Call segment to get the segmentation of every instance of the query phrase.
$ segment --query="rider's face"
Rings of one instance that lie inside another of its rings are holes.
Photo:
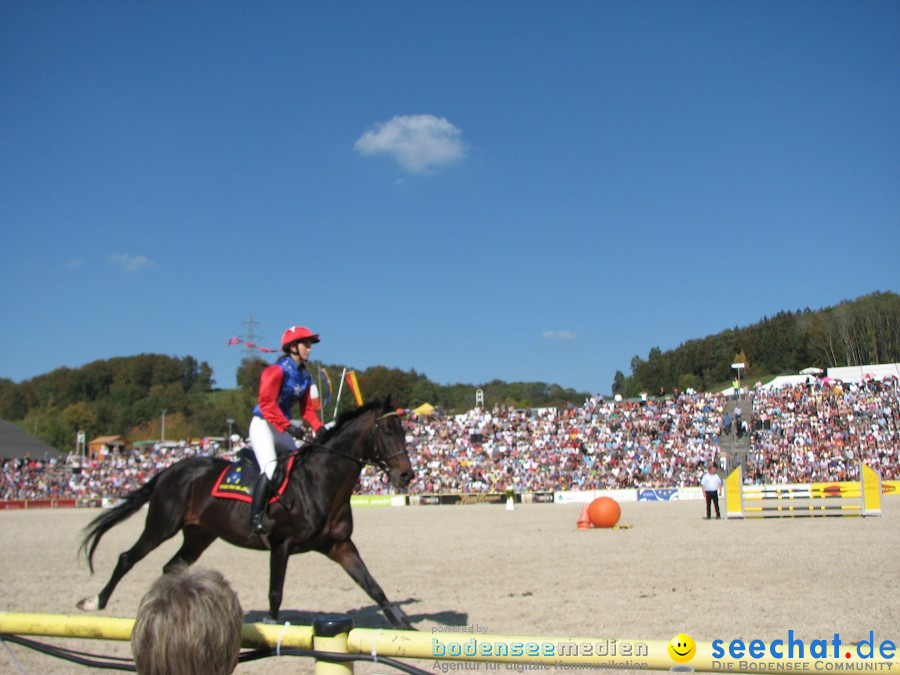
[[[294,348],[291,353],[296,355],[302,363],[307,363],[313,344],[311,340],[305,339],[306,340],[301,340],[296,343]]]

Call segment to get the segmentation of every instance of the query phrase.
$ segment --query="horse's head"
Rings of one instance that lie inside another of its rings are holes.
[[[369,459],[385,471],[395,488],[401,489],[407,487],[414,476],[406,446],[405,432],[402,424],[404,412],[393,408],[387,399],[380,411],[375,411],[376,416],[371,435],[371,440],[366,450]]]

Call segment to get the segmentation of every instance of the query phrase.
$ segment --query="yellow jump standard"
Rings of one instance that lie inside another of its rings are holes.
[[[743,485],[741,466],[736,467],[727,478],[725,485],[726,518],[838,517],[882,516],[881,502],[882,496],[880,473],[863,463],[859,464],[860,481],[816,483],[810,485],[780,488],[768,486]],[[793,501],[827,498],[844,501],[854,499],[858,502],[834,504],[792,504],[788,506],[745,506],[746,501],[789,500]]]

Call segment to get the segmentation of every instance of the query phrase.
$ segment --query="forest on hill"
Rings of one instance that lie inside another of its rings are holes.
[[[29,433],[62,450],[74,449],[76,431],[83,430],[89,438],[101,435],[122,435],[131,441],[225,436],[232,431],[245,435],[257,391],[260,371],[271,361],[247,357],[237,371],[238,389],[214,390],[214,375],[209,365],[190,356],[181,358],[153,353],[95,361],[78,368],[60,368],[20,383],[0,378],[0,419],[17,423]],[[735,328],[702,339],[692,340],[666,352],[654,347],[646,358],[633,357],[630,376],[617,371],[611,392],[627,397],[686,389],[709,390],[729,384],[734,374],[730,364],[739,361],[746,365],[745,379],[796,372],[808,366],[826,367],[900,361],[900,296],[893,293],[876,293],[823,310],[784,311],[746,328]],[[579,405],[591,394],[541,382],[503,382],[439,385],[415,370],[405,371],[378,365],[357,372],[360,388],[366,400],[389,397],[398,405],[411,408],[427,402],[450,414],[473,408],[477,389],[482,389],[487,407],[497,404],[522,408]],[[335,395],[343,365],[312,363],[311,372],[318,378],[321,367],[330,372]],[[340,402],[341,411],[354,404],[345,386]],[[325,420],[333,417],[336,395],[322,413]]]
[[[735,375],[731,363],[745,363],[744,380],[749,381],[780,374],[795,374],[807,367],[822,368],[898,362],[900,358],[900,296],[891,292],[878,292],[822,310],[783,311],[747,327],[730,329],[705,338],[692,340],[664,353],[658,347],[650,350],[647,358],[633,357],[629,376],[617,370],[612,387],[613,392],[630,398],[644,392],[654,394],[661,390],[667,391],[693,389],[706,391],[727,386]]]
[[[96,361],[77,368],[60,368],[18,384],[0,378],[0,418],[17,424],[25,431],[64,451],[74,448],[77,431],[84,431],[89,439],[101,435],[122,435],[130,441],[211,437],[224,437],[233,431],[245,437],[258,392],[259,374],[271,361],[256,357],[243,359],[237,373],[238,389],[214,390],[213,372],[208,364],[189,357],[179,358],[155,353]],[[411,408],[427,402],[448,413],[466,411],[475,406],[476,389],[481,389],[487,402],[523,408],[580,404],[590,394],[540,382],[504,382],[497,380],[476,386],[467,384],[438,385],[420,373],[376,366],[357,372],[359,387],[366,401],[389,397],[396,405]],[[356,404],[346,385],[339,402],[336,395],[342,366],[313,363],[309,370],[318,378],[321,367],[332,374],[335,388],[330,402],[322,411],[323,420],[333,419],[336,405],[341,412]]]

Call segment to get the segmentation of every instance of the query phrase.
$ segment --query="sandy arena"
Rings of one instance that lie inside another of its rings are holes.
[[[580,505],[522,505],[509,512],[499,505],[355,509],[355,540],[370,570],[392,600],[401,604],[420,631],[443,626],[476,626],[496,635],[646,639],[668,640],[681,631],[699,641],[785,638],[790,628],[803,640],[829,638],[838,631],[845,644],[874,636],[900,642],[900,525],[900,498],[887,497],[882,518],[815,518],[742,521],[703,520],[703,502],[624,503],[620,523],[633,527],[613,530],[577,530]],[[0,511],[0,569],[4,579],[2,610],[76,615],[78,599],[96,594],[109,577],[119,553],[133,545],[144,523],[141,513],[107,533],[96,552],[94,577],[77,553],[83,529],[97,509]],[[361,627],[389,627],[377,608],[339,567],[316,553],[290,559],[281,619],[306,626],[317,613],[345,613]],[[198,564],[221,570],[238,591],[248,621],[261,621],[267,610],[268,559],[265,553],[242,550],[218,541],[201,558]],[[141,596],[180,544],[179,535],[142,561],[123,579],[101,616],[133,618]],[[83,674],[93,671],[13,645],[0,649],[0,673]],[[313,672],[313,662],[305,658],[281,657],[238,666],[238,675]],[[131,655],[127,643],[37,638],[95,654]],[[382,665],[356,664],[355,672],[364,674],[397,672]],[[434,671],[436,662],[418,661],[417,666]],[[490,672],[482,664],[464,672]]]

